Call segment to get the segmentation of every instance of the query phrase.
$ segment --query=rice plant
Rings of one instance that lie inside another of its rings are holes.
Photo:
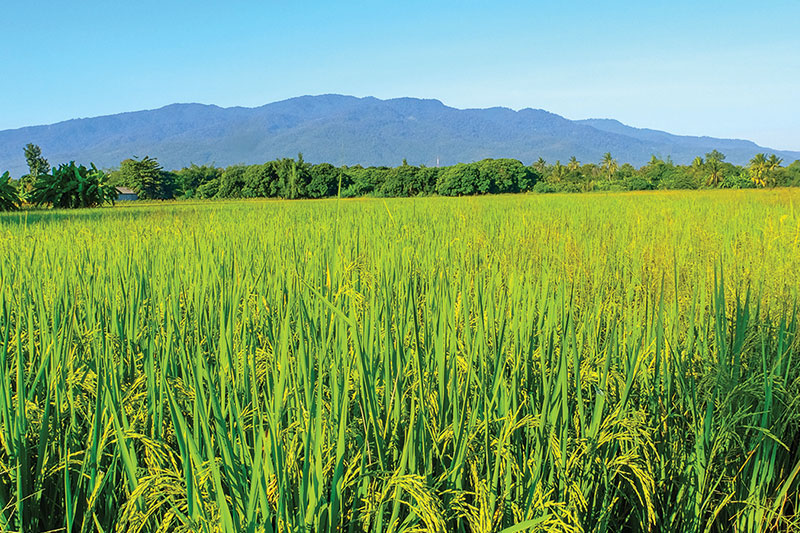
[[[201,202],[0,215],[0,468],[0,531],[348,531],[566,531],[788,531],[797,529],[800,475],[800,343],[797,324],[800,281],[800,192],[776,189],[766,191],[349,200]]]

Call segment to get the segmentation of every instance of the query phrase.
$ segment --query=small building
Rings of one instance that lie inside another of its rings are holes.
[[[129,188],[125,187],[116,187],[117,192],[118,194],[117,201],[133,201],[138,200],[138,196],[136,192]]]

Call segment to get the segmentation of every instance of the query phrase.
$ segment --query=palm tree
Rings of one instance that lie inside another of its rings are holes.
[[[704,166],[709,171],[709,175],[705,185],[715,187],[720,184],[723,176],[722,169],[723,171],[723,162],[725,158],[725,155],[715,149],[711,152],[706,154],[706,162]]]
[[[539,173],[543,174],[546,168],[546,161],[541,157],[539,157],[537,161],[533,164],[534,169],[536,169]]]
[[[606,152],[603,157],[601,164],[606,173],[607,179],[611,179],[613,175],[617,172],[618,168],[618,164],[617,160],[612,158],[610,152]]]
[[[565,168],[558,159],[551,169],[550,177],[551,175],[551,181],[556,182],[556,183],[562,181],[565,173]]]
[[[782,162],[783,162],[782,158],[778,158],[775,154],[771,154],[771,155],[767,161],[769,170],[774,170],[779,167]]]
[[[758,186],[764,187],[766,184],[766,175],[768,162],[764,153],[758,153],[750,160],[749,169],[751,180]]]
[[[571,157],[568,163],[567,168],[570,172],[577,170],[580,168],[580,163],[576,158],[575,156],[571,156]]]
[[[706,181],[706,186],[716,187],[720,184],[722,176],[722,165],[720,161],[715,159],[709,159],[706,165],[709,171],[709,175]]]
[[[769,185],[773,187],[777,185],[776,175],[776,171],[780,166],[783,160],[774,154],[770,154],[772,155],[767,159],[766,164],[767,171],[766,172],[766,178]]]

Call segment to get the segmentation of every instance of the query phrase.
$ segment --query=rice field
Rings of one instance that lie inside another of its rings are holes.
[[[800,343],[798,330],[800,275],[800,190],[772,190],[396,199],[168,203],[79,211],[24,212],[0,216],[0,531],[448,532],[788,531],[800,529]]]

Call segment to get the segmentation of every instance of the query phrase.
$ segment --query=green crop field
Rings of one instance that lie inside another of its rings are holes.
[[[769,190],[393,199],[160,203],[79,211],[32,211],[0,215],[0,531],[282,531],[454,531],[604,531],[798,531],[800,498],[800,190]]]

